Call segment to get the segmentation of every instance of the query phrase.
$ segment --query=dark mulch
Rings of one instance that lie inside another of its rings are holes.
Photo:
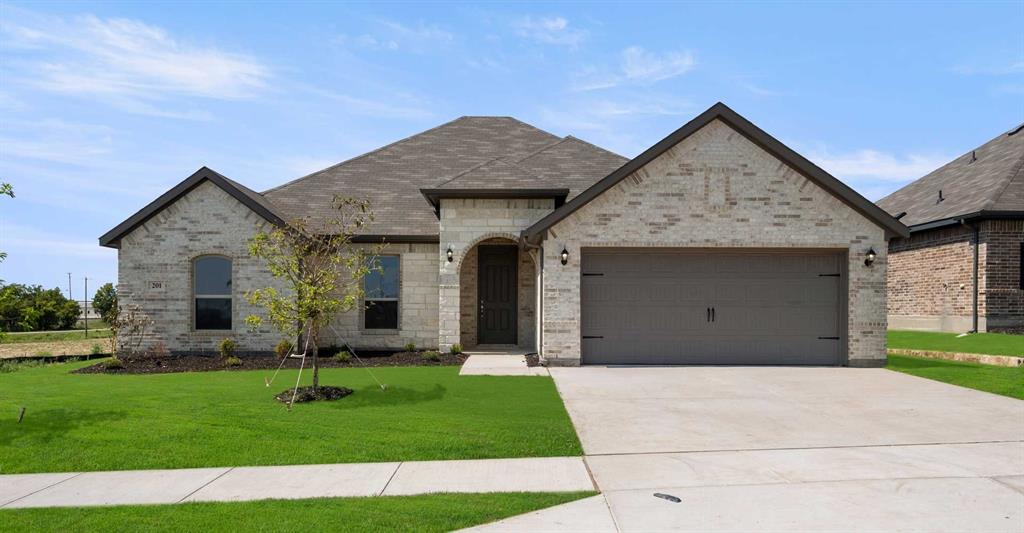
[[[178,356],[146,356],[129,358],[122,357],[123,369],[108,369],[103,362],[76,370],[75,373],[136,374],[158,374],[162,373],[275,369],[281,364],[281,360],[271,356],[239,356],[242,365],[229,367],[219,356],[182,355]],[[352,357],[346,361],[333,357],[319,357],[320,368],[379,367],[418,366],[444,366],[461,365],[466,359],[465,355],[440,354],[437,360],[423,358],[423,352],[373,352],[360,355],[360,360]],[[285,361],[284,368],[300,368],[301,358],[289,358]],[[306,359],[306,368],[311,366],[311,358]]]
[[[528,367],[533,367],[542,366],[540,362],[539,355],[537,354],[529,354],[525,356]]]
[[[313,401],[329,401],[341,399],[353,393],[353,390],[345,387],[325,386],[319,386],[314,393],[314,388],[310,386],[307,386],[296,389],[288,389],[274,396],[276,400],[286,404],[291,403],[294,394],[294,403],[301,403]]]

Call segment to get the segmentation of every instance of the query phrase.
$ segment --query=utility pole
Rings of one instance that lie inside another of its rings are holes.
[[[68,271],[68,297],[69,299],[73,299],[72,292],[72,284],[71,286],[72,273]]]
[[[88,277],[84,277],[84,317],[85,333],[85,337],[88,338],[89,329],[88,326],[89,301],[88,300]]]

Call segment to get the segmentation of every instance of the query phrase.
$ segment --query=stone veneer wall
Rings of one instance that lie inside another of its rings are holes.
[[[490,244],[518,244],[506,239],[495,238],[486,240],[470,249],[465,255],[460,272],[460,337],[463,348],[471,348],[478,344],[477,330],[478,320],[478,247]],[[526,251],[520,251],[517,272],[518,276],[517,297],[518,309],[517,346],[531,350],[535,350],[536,269],[534,260]]]
[[[322,335],[322,345],[327,346],[334,344],[341,346],[347,342],[356,349],[399,349],[412,342],[420,349],[432,349],[437,347],[438,317],[438,273],[436,264],[438,251],[438,244],[412,244],[390,243],[384,249],[380,255],[398,255],[400,259],[399,328],[395,330],[377,330],[364,328],[362,305],[356,310],[339,315],[330,328],[326,328]]]
[[[437,254],[437,260],[440,266],[438,315],[439,319],[438,344],[441,350],[449,350],[452,344],[462,342],[461,321],[463,299],[461,295],[460,271],[464,262],[477,244],[488,239],[503,238],[517,243],[520,231],[540,219],[554,208],[554,199],[441,199],[440,244]],[[449,263],[444,255],[450,245],[455,255],[453,262]],[[524,340],[523,317],[520,311],[520,341]],[[521,280],[520,296],[524,295]]]
[[[244,321],[246,316],[262,310],[248,304],[244,295],[249,290],[275,285],[275,281],[259,260],[249,257],[247,240],[268,222],[208,180],[122,238],[118,256],[118,297],[121,305],[137,305],[154,321],[140,349],[149,350],[160,344],[172,353],[216,353],[218,343],[225,337],[233,337],[242,353],[271,353],[280,336],[267,324],[255,332],[249,332]],[[193,326],[192,261],[197,257],[210,254],[225,256],[232,260],[232,331],[196,331]]]
[[[914,234],[908,239],[897,238],[890,241],[887,290],[888,311],[890,326],[895,329],[919,329],[962,332],[971,329],[973,317],[973,230],[960,226]],[[979,313],[983,315],[984,301],[979,298]]]
[[[848,358],[850,366],[878,366],[885,363],[886,322],[885,287],[887,245],[883,229],[763,150],[721,121],[715,120],[550,229],[545,242],[543,289],[543,356],[551,365],[575,365],[580,363],[580,248],[585,247],[819,248],[848,250]],[[877,251],[878,258],[870,269],[862,263],[869,247]],[[569,264],[561,266],[558,255],[564,245],[569,252]]]

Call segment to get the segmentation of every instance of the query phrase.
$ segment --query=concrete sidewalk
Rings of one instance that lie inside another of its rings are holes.
[[[441,492],[531,492],[596,490],[581,456],[542,458],[439,461],[213,468],[44,474],[0,475],[0,508],[54,507],[141,504],[165,504],[192,501],[245,501],[249,500],[408,495]]]
[[[549,376],[548,368],[539,366],[528,367],[524,354],[516,353],[472,352],[463,364],[460,371],[460,375],[522,376]]]

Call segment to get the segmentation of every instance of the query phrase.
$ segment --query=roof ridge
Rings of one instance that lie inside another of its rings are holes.
[[[523,157],[516,160],[517,164],[519,162],[525,161],[541,153],[562,143],[567,141],[572,135],[568,135],[561,138],[530,153]]]
[[[542,177],[531,171],[517,164],[516,162],[507,160],[504,156],[499,156],[481,163],[463,171],[446,180],[443,181],[435,185],[434,188],[440,188],[476,170],[496,162],[515,168],[534,178],[543,179]]]
[[[298,182],[315,175],[367,157],[418,137],[432,132],[441,128],[470,117],[465,116],[461,116],[454,119],[425,130],[418,132],[365,153],[350,158],[324,168],[294,179],[260,193],[262,195],[285,188]]]
[[[571,139],[576,140],[582,143],[601,151],[606,153],[623,159],[629,160],[629,158],[616,153],[583,139],[570,134],[571,135],[567,135],[567,139]]]
[[[996,204],[1001,199],[1003,195],[1022,173],[1024,170],[1024,153],[1022,153],[1016,164],[1016,168],[1011,170],[1005,184],[985,205],[986,208]],[[1011,133],[1007,133],[1007,135],[1012,135]],[[1016,128],[1019,130],[1020,127]]]

